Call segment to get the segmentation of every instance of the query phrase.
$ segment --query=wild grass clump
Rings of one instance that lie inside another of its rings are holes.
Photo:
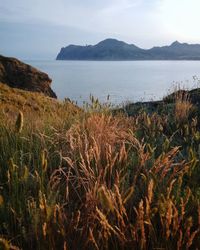
[[[76,109],[65,103],[58,106],[57,119],[53,119],[47,111],[41,116],[31,118],[25,109],[20,113],[16,112],[12,117],[7,113],[2,116],[0,126],[0,245],[7,249],[179,249],[197,249],[200,245],[200,179],[199,150],[200,138],[198,117],[190,119],[180,118],[183,125],[176,123],[171,114],[163,114],[139,112],[132,117],[128,117],[122,114],[112,113],[109,105],[101,105],[95,98],[91,104],[86,106],[85,110]],[[5,115],[9,116],[9,122],[5,119]]]
[[[187,120],[193,107],[193,106],[190,100],[189,94],[187,92],[179,90],[175,94],[175,117],[177,122],[181,123]]]

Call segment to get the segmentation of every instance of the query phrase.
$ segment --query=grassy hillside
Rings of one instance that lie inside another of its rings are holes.
[[[61,110],[61,109],[65,110],[65,105],[67,105],[67,108],[74,109],[75,111],[75,106],[69,103],[71,102],[66,100],[66,102],[64,103],[59,101],[53,98],[48,97],[42,94],[31,92],[30,92],[15,88],[11,88],[5,84],[1,83],[0,84],[0,102],[1,106],[4,111],[18,111],[19,109],[24,110],[27,114],[31,112],[31,114],[34,113],[34,114],[43,115],[48,113],[52,116],[59,115]],[[59,114],[58,113],[59,110]]]
[[[59,102],[38,94],[34,94],[9,88],[1,84],[0,89],[0,192],[0,249],[132,249],[197,249],[200,245],[200,145],[199,118],[189,97],[183,94],[177,96],[164,112],[156,112],[141,108],[135,108],[133,116],[127,116],[126,112],[113,112],[108,105],[100,105],[97,100],[92,99],[92,103],[82,110],[67,101]]]

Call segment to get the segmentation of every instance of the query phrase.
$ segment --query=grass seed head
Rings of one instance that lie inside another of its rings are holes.
[[[20,110],[15,124],[15,129],[17,133],[21,133],[24,123],[24,119],[23,114]]]

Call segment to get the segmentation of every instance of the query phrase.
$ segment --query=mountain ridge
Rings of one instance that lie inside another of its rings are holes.
[[[94,45],[88,45],[84,46],[71,44],[65,47],[62,47],[55,60],[200,60],[200,44],[196,44],[180,43],[179,41],[175,41],[169,45],[163,46],[156,46],[149,49],[144,49],[139,47],[134,44],[129,44],[123,41],[118,40],[113,38],[108,38]]]

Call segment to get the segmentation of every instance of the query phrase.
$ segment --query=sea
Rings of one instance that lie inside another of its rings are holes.
[[[80,106],[85,102],[89,102],[91,95],[99,99],[100,102],[107,102],[107,98],[113,105],[118,105],[142,101],[149,101],[162,99],[165,96],[178,88],[190,89],[200,87],[200,61],[67,61],[45,60],[27,60],[26,62],[42,71],[46,72],[52,80],[52,88],[56,93],[59,99],[69,98]]]

